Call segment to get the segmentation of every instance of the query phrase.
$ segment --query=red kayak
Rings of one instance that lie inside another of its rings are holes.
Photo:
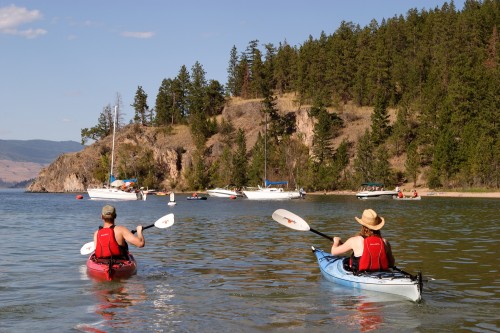
[[[97,259],[93,253],[87,261],[87,271],[88,275],[94,278],[106,280],[120,279],[127,278],[135,274],[137,270],[137,264],[135,259],[133,255],[130,253],[128,253],[129,259]]]

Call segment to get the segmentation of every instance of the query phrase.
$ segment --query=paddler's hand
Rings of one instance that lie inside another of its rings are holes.
[[[334,237],[333,240],[333,246],[336,247],[342,244],[341,239],[340,237]]]
[[[137,234],[142,234],[143,227],[142,225],[138,225],[136,228]]]

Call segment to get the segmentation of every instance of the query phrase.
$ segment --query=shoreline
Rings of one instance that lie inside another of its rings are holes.
[[[416,192],[422,197],[453,197],[476,198],[500,198],[500,192],[457,192],[435,191],[427,189],[421,189]],[[325,192],[307,192],[307,195],[351,195],[355,196],[358,191],[329,191]],[[403,191],[403,194],[407,197],[412,195],[412,191]]]

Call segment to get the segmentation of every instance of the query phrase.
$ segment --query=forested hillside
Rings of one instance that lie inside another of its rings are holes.
[[[261,119],[265,113],[268,119],[267,144],[269,178],[284,180],[311,190],[352,188],[363,181],[379,181],[391,184],[424,179],[426,186],[433,188],[500,188],[500,142],[499,138],[500,100],[499,46],[498,28],[500,21],[499,0],[465,1],[463,10],[458,11],[452,2],[431,10],[416,10],[361,27],[353,22],[345,22],[333,33],[322,32],[318,38],[311,37],[299,46],[291,46],[284,41],[278,45],[262,44],[257,40],[250,41],[246,50],[239,52],[234,46],[229,54],[227,82],[225,86],[214,80],[207,81],[202,65],[197,62],[189,71],[183,65],[177,77],[165,79],[158,90],[153,109],[148,106],[147,95],[139,85],[134,103],[135,115],[132,122],[146,126],[168,127],[178,124],[189,124],[196,147],[191,165],[187,167],[191,187],[202,189],[209,185],[223,185],[228,179],[240,186],[262,184],[264,139],[261,135],[253,146],[247,147],[247,134],[232,122],[234,118],[218,118],[229,98],[257,99],[263,102],[255,110],[255,117]],[[368,109],[371,114],[371,125],[355,139],[345,138],[337,140],[348,124],[357,120],[342,113],[350,105]],[[97,140],[109,134],[111,107],[105,107],[96,127],[82,130],[82,140],[91,139]],[[297,130],[296,111],[306,108],[313,124],[311,145],[303,143],[303,134]],[[276,97],[287,93],[295,96],[295,111],[277,108]],[[220,154],[208,164],[206,157],[213,156],[212,146],[206,144],[215,134],[222,137]],[[390,161],[403,161],[404,169],[396,170]],[[216,167],[225,165],[229,171],[222,177]],[[395,110],[394,121],[389,119],[389,110]]]

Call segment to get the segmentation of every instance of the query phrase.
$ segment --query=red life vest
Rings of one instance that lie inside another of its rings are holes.
[[[379,271],[388,270],[389,266],[388,260],[385,249],[385,244],[382,238],[378,236],[370,236],[364,239],[364,246],[363,253],[359,261],[359,271]]]
[[[97,237],[97,242],[96,247],[95,254],[97,258],[101,258],[120,257],[124,255],[122,248],[117,242],[114,233],[114,226],[108,228],[102,228],[102,227],[98,230]]]

